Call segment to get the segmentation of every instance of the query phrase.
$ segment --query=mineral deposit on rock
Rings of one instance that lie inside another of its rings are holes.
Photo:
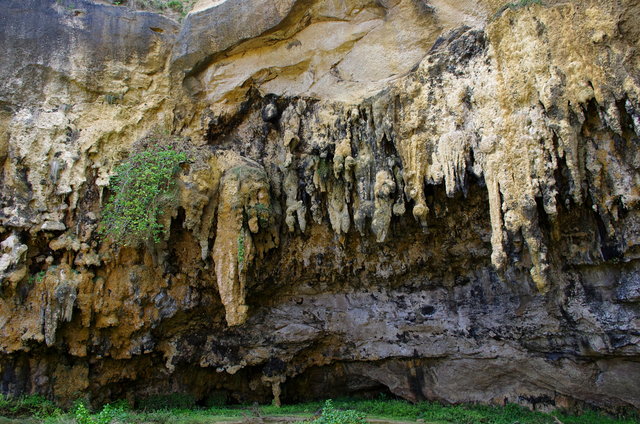
[[[521,2],[432,0],[201,0],[181,23],[153,13],[85,0],[5,0],[0,10],[0,161],[0,390],[6,394],[40,393],[64,404],[83,394],[98,403],[125,397],[136,400],[157,393],[185,392],[203,401],[221,393],[231,401],[300,400],[343,395],[389,393],[413,401],[425,399],[453,402],[518,403],[542,409],[586,404],[611,409],[640,406],[640,5],[634,0]],[[97,232],[117,166],[154,134],[171,134],[191,156],[177,175],[177,207],[162,214],[163,241],[119,248]]]

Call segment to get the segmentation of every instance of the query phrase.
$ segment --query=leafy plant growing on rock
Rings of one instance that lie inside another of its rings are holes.
[[[168,7],[177,12],[182,13],[184,10],[184,6],[181,0],[172,0],[167,3],[166,2],[167,7]]]
[[[327,180],[330,174],[331,169],[328,160],[325,158],[320,158],[318,163],[317,170],[319,175],[323,180]]]
[[[332,400],[328,399],[325,403],[320,417],[311,422],[311,424],[366,424],[365,415],[364,413],[353,410],[341,410],[334,408]]]
[[[34,275],[30,275],[27,280],[27,282],[31,285],[43,281],[44,277],[45,277],[46,273],[45,271],[39,271],[38,273]]]
[[[241,264],[240,265],[244,262],[245,258],[244,231],[241,231],[238,236],[238,241],[237,239],[238,245],[238,250],[237,254],[238,264]]]
[[[271,210],[268,205],[261,203],[256,204],[248,207],[247,210],[247,214],[250,216],[256,216],[262,228],[266,228],[269,226],[269,222],[271,215]]]
[[[33,417],[39,419],[55,415],[59,415],[62,411],[51,401],[42,396],[37,394],[17,397],[10,397],[0,394],[0,417]]]
[[[193,7],[195,0],[111,0],[111,4],[119,6],[127,6],[130,8],[140,10],[150,10],[161,13],[167,11],[167,9],[172,12],[178,13],[183,18]]]
[[[77,424],[109,424],[124,414],[124,409],[120,406],[114,406],[109,404],[105,405],[101,411],[96,414],[92,414],[83,402],[79,402],[74,409],[74,416]]]
[[[519,0],[514,2],[505,4],[495,13],[494,17],[498,17],[505,11],[508,9],[512,10],[522,8],[534,4],[543,5],[542,0]]]
[[[149,150],[134,154],[116,168],[116,175],[110,180],[110,187],[112,194],[102,213],[100,230],[102,234],[111,238],[116,244],[126,246],[135,245],[148,240],[159,242],[164,232],[164,228],[158,221],[158,217],[175,202],[175,176],[180,168],[180,164],[188,160],[187,155],[172,148],[163,148],[155,146]]]

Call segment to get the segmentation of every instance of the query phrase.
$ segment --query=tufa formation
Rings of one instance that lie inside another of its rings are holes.
[[[41,393],[63,404],[85,395],[98,403],[125,397],[134,400],[160,393],[189,393],[201,402],[222,396],[230,402],[294,401],[332,396],[388,393],[410,400],[498,403],[513,402],[540,409],[588,405],[610,409],[640,408],[640,107],[640,3],[630,0],[521,2],[430,0],[201,0],[181,24],[157,14],[86,0],[6,0],[0,10],[0,163],[0,390],[6,394]],[[99,235],[100,219],[117,166],[149,140],[166,140],[190,158],[176,174],[175,202],[158,217],[163,233],[161,242],[122,247]]]

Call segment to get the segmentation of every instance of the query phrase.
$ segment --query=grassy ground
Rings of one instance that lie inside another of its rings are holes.
[[[293,420],[311,421],[319,416],[323,409],[323,402],[313,402],[279,407],[271,406],[230,406],[201,409],[194,408],[188,409],[170,408],[170,402],[164,405],[155,403],[154,407],[161,409],[152,411],[129,410],[124,403],[114,407],[92,412],[78,409],[65,411],[56,408],[54,404],[39,396],[32,396],[16,399],[9,399],[0,396],[0,417],[0,424],[34,423],[61,424],[195,424],[217,423],[225,421],[239,423],[275,423]],[[516,405],[501,407],[474,405],[445,406],[435,403],[424,402],[413,404],[399,400],[359,400],[341,399],[333,401],[333,411],[351,410],[363,413],[369,422],[373,420],[415,422],[430,424],[607,424],[640,424],[640,419],[638,415],[623,417],[613,417],[592,411],[579,415],[571,415],[560,412],[549,414],[534,412]],[[326,424],[350,424],[334,422]]]

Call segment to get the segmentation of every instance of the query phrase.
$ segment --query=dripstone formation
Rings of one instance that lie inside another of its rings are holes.
[[[630,0],[517,2],[432,0],[341,0],[201,0],[181,24],[153,13],[84,0],[7,0],[0,10],[0,160],[0,392],[7,394],[40,393],[65,404],[83,395],[98,403],[123,398],[134,400],[161,393],[189,393],[202,402],[222,396],[231,402],[297,401],[331,396],[387,393],[413,401],[517,403],[541,409],[587,405],[609,409],[640,408],[640,16],[640,3]],[[191,156],[177,176],[177,207],[162,214],[163,241],[122,248],[99,236],[100,217],[116,167],[153,134],[171,134]]]

